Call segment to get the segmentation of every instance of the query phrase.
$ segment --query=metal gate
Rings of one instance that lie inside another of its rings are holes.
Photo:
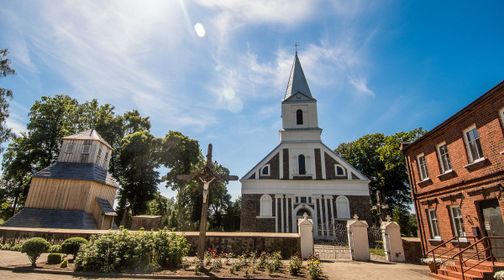
[[[348,234],[346,226],[346,223],[336,221],[334,225],[330,223],[328,228],[332,232],[325,235],[329,238],[322,239],[318,239],[314,240],[314,253],[322,260],[347,260],[351,259],[351,253],[350,248],[348,242]]]

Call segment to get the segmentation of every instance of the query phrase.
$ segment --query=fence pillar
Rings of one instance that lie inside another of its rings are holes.
[[[400,231],[400,226],[396,222],[392,221],[391,222],[389,217],[386,222],[381,222],[381,228],[383,243],[385,254],[387,260],[393,262],[405,262],[405,256],[404,251],[403,244]]]
[[[354,219],[347,221],[348,241],[351,253],[352,260],[365,261],[369,261],[370,259],[369,247],[368,238],[368,232],[367,234],[368,225],[366,221],[358,220],[358,216],[354,216]]]
[[[301,256],[303,259],[307,259],[309,257],[313,255],[314,249],[313,228],[313,224],[308,218],[308,217],[307,213],[304,213],[303,217],[304,218],[299,220],[298,225],[298,230],[300,237]]]

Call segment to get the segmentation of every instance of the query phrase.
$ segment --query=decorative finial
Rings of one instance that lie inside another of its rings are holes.
[[[353,218],[354,220],[358,220],[359,218],[360,217],[356,214],[354,214]]]
[[[295,53],[297,56],[297,50],[299,45],[296,41],[294,45],[295,49]]]
[[[387,222],[391,222],[392,221],[392,217],[391,219],[390,215],[387,215],[385,219],[386,219]]]
[[[308,219],[308,215],[307,212],[304,212],[303,216],[304,220],[307,220]]]

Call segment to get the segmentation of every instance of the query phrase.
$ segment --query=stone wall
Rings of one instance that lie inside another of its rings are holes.
[[[420,238],[410,237],[408,238],[402,238],[403,245],[406,262],[415,263],[420,263],[420,259],[422,256],[422,248],[420,240]]]
[[[260,213],[260,200],[261,194],[242,194],[242,202],[240,225],[240,230],[243,231],[266,232],[275,232],[275,218],[256,218]],[[272,213],[276,213],[275,203],[273,202]],[[274,202],[274,195],[270,194]]]
[[[264,251],[268,252],[281,251],[283,257],[288,258],[294,254],[300,253],[300,238],[298,234],[294,233],[275,233],[253,232],[208,232],[206,242],[208,248],[214,248],[221,252],[229,252],[234,254],[238,254],[255,251],[260,252]],[[93,235],[105,234],[111,231],[107,230],[76,230],[54,229],[18,228],[14,228],[0,227],[0,240],[2,244],[7,243],[20,243],[29,238],[34,237],[42,237],[54,244],[62,243],[66,239],[70,237],[80,236],[88,239]],[[179,234],[184,234],[191,245],[190,255],[194,255],[197,250],[197,244],[199,232],[176,232]]]

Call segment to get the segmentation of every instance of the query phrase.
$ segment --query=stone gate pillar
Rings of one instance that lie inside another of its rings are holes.
[[[351,253],[352,260],[365,261],[369,261],[370,259],[369,247],[368,238],[368,231],[367,233],[368,226],[367,222],[362,220],[358,220],[358,216],[356,214],[353,219],[347,221],[348,241]]]
[[[307,212],[306,214],[305,212],[303,216],[304,218],[299,220],[298,225],[298,230],[300,237],[301,256],[303,259],[307,259],[309,257],[313,255],[314,251],[313,228],[313,224],[308,218]]]
[[[393,262],[404,262],[405,258],[402,240],[400,231],[400,227],[395,221],[390,221],[390,217],[388,217],[386,222],[382,222],[381,227],[382,237],[385,254],[387,260]]]

